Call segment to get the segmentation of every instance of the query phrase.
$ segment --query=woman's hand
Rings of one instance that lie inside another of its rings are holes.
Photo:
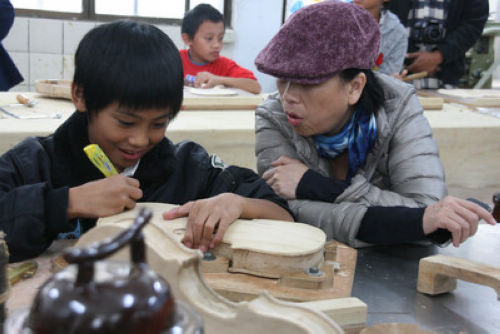
[[[296,190],[299,183],[308,168],[301,162],[299,160],[293,159],[283,155],[271,164],[274,168],[269,169],[263,174],[263,178],[267,183],[275,192],[277,194],[283,198],[288,200],[296,198]]]
[[[453,245],[457,247],[467,239],[476,233],[478,224],[480,219],[484,219],[488,223],[492,225],[496,224],[495,220],[491,214],[483,208],[470,201],[464,200],[450,196],[448,196],[425,209],[423,219],[423,232],[427,235],[437,230],[438,228],[445,229],[451,232]]]
[[[80,186],[70,188],[69,193],[67,215],[69,220],[78,217],[86,217],[95,218],[108,216],[123,212],[126,208],[131,209],[135,207],[136,201],[143,196],[139,181],[135,179],[121,175],[115,175],[110,177],[86,183]]]
[[[199,249],[203,252],[220,244],[228,226],[241,216],[244,206],[244,198],[238,195],[231,193],[224,193],[213,197],[189,202],[179,207],[173,209],[163,214],[163,218],[169,220],[181,217],[188,217],[183,243],[190,248]]]

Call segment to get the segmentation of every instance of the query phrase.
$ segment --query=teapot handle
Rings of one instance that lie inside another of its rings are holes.
[[[65,251],[63,256],[66,261],[71,264],[78,264],[78,272],[76,284],[85,284],[91,281],[94,275],[94,262],[105,258],[116,252],[129,243],[131,247],[131,258],[133,263],[140,266],[146,262],[144,237],[142,233],[142,229],[150,220],[152,216],[152,210],[143,207],[135,219],[133,224],[127,229],[113,238],[84,248],[73,248]]]

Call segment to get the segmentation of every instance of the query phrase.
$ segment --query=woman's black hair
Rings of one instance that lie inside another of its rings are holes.
[[[358,102],[363,108],[362,109],[370,113],[376,114],[377,110],[382,107],[385,101],[384,92],[382,87],[379,83],[374,74],[372,70],[366,69],[345,69],[339,73],[340,78],[345,82],[348,82],[352,80],[360,73],[364,73],[367,79],[366,84],[364,88],[360,98]]]
[[[164,32],[152,25],[133,21],[123,20],[97,26],[87,33],[81,41],[75,55],[75,70],[73,82],[82,93],[89,114],[95,113],[116,101],[120,105],[136,110],[155,108],[171,108],[171,118],[175,117],[181,106],[183,97],[183,70],[182,63],[178,50],[172,41]]]

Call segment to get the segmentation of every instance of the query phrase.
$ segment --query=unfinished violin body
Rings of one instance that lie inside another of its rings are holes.
[[[157,203],[139,203],[135,209],[110,217],[100,219],[95,227],[83,235],[76,246],[90,244],[117,234],[130,226],[139,209],[146,206],[155,212],[150,223],[143,230],[146,242],[146,252],[149,265],[169,282],[174,297],[188,304],[202,316],[206,333],[234,333],[236,328],[238,333],[270,332],[275,333],[343,333],[342,329],[332,320],[320,313],[296,304],[278,300],[266,293],[261,293],[259,297],[248,302],[232,302],[218,294],[206,283],[202,273],[202,255],[200,251],[187,248],[181,243],[187,218],[181,218],[170,221],[163,220],[162,213],[176,206]],[[238,220],[229,227],[221,245],[213,250],[214,256],[228,259],[232,271],[239,273],[249,273],[261,275],[265,277],[278,277],[284,274],[291,275],[322,264],[325,236],[322,231],[308,225],[288,222],[257,220]],[[114,255],[114,259],[129,260],[129,254],[123,250]],[[288,232],[283,234],[285,226]]]

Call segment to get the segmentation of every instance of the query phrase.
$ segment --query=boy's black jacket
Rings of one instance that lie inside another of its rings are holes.
[[[28,138],[0,157],[0,229],[5,232],[10,254],[10,261],[14,262],[39,255],[49,246],[59,233],[72,231],[75,227],[75,221],[68,221],[66,215],[69,188],[104,177],[93,165],[82,150],[89,142],[87,132],[87,118],[85,113],[76,112],[49,137]],[[285,201],[277,196],[268,185],[251,170],[234,166],[230,166],[224,169],[213,167],[209,155],[201,146],[193,142],[182,142],[175,145],[165,138],[142,158],[134,177],[140,181],[143,196],[140,201],[145,202],[159,202],[175,204],[183,204],[191,200],[206,198],[225,192],[231,192],[247,197],[267,199],[289,210]],[[79,220],[86,231],[96,224],[94,219]]]

